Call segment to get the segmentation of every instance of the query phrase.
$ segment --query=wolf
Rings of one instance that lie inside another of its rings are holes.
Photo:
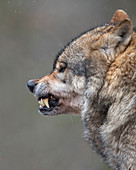
[[[86,140],[93,149],[102,156],[108,165],[115,170],[136,170],[136,35],[131,21],[126,12],[122,10],[117,10],[109,23],[89,30],[83,33],[79,36],[75,38],[69,43],[58,53],[53,66],[53,70],[51,73],[40,79],[29,80],[27,84],[30,91],[34,93],[40,105],[39,110],[41,114],[50,116],[55,115],[71,113],[80,114],[84,124],[84,135]]]

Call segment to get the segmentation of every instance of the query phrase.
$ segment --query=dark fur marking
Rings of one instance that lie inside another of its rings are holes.
[[[78,76],[82,76],[87,77],[87,70],[86,65],[87,61],[85,61],[87,60],[83,61],[77,64],[75,64],[73,69],[72,69],[75,75],[76,74]]]

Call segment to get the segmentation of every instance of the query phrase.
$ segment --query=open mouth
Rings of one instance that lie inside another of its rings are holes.
[[[40,105],[39,110],[42,114],[46,115],[50,114],[48,113],[52,111],[56,108],[54,107],[57,107],[59,103],[59,99],[53,95],[51,94],[47,94],[49,95],[43,96],[38,98],[38,102]]]

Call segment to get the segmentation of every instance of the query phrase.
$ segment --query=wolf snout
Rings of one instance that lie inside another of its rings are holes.
[[[35,80],[30,80],[27,82],[27,86],[32,93],[33,93],[34,89],[37,84]]]

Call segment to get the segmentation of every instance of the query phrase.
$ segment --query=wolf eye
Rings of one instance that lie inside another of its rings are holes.
[[[59,71],[61,73],[63,73],[64,72],[66,67],[61,67]]]
[[[59,71],[61,73],[63,73],[65,70],[67,66],[65,63],[61,63],[61,65]]]

